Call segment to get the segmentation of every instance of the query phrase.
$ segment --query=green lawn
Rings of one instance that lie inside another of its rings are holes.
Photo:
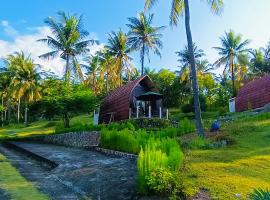
[[[230,136],[235,142],[233,145],[223,148],[204,150],[190,150],[184,153],[186,154],[183,179],[184,185],[184,192],[189,196],[193,196],[200,189],[206,189],[210,195],[211,199],[230,200],[237,199],[235,194],[241,194],[241,199],[247,199],[247,195],[255,188],[270,188],[270,114],[257,117],[242,118],[234,122],[222,125],[222,129],[223,133]],[[50,134],[54,133],[54,129],[57,122],[40,121],[31,124],[28,128],[21,125],[12,125],[4,128],[0,128],[0,137],[24,137],[42,134]],[[92,123],[92,117],[88,115],[85,115],[72,118],[71,125],[79,123]],[[2,180],[2,176],[0,173],[0,180]],[[14,190],[17,188],[14,185]],[[0,162],[3,166],[4,163]]]
[[[13,200],[48,200],[49,198],[44,194],[38,191],[38,190],[34,185],[33,183],[29,182],[23,177],[20,174],[9,162],[4,156],[0,154],[0,188],[6,192],[9,197]]]
[[[12,124],[4,127],[0,127],[0,140],[3,139],[21,138],[33,136],[37,135],[52,134],[54,133],[56,124],[58,123],[62,123],[62,121],[50,121],[52,122],[44,121],[39,121],[31,123],[26,128],[24,124]],[[71,123],[70,121],[71,126],[78,123],[83,124],[90,124],[94,121],[93,120],[91,115],[81,115],[71,119]]]
[[[209,150],[192,150],[186,154],[186,166],[184,184],[185,192],[191,196],[195,194],[200,188],[206,189],[211,196],[211,199],[231,200],[236,199],[236,194],[241,194],[242,199],[247,199],[247,195],[255,188],[270,188],[270,115],[268,115],[268,119],[263,119],[243,120],[226,125],[224,132],[229,135],[235,140],[235,144],[229,147]]]

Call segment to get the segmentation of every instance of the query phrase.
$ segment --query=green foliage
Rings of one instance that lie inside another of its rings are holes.
[[[64,125],[67,129],[69,126],[70,119],[75,115],[83,113],[87,113],[94,109],[97,102],[97,100],[94,96],[90,90],[81,85],[72,84],[70,85],[60,81],[54,80],[47,84],[54,87],[48,87],[46,90],[43,98],[38,104],[44,113],[49,115],[49,118],[56,115],[61,116],[62,120],[63,118]]]
[[[152,191],[157,194],[169,196],[172,198],[176,198],[176,196],[181,190],[182,186],[182,182],[179,177],[179,174],[176,172],[169,171],[168,169],[164,168],[156,168],[146,177],[147,185],[150,191]]]
[[[134,136],[133,132],[127,129],[125,129],[120,131],[116,131],[116,130],[111,131],[107,129],[103,129],[101,132],[101,146],[104,148],[127,152],[137,154],[139,151],[139,143],[135,136]]]
[[[179,136],[189,133],[195,132],[195,127],[194,122],[191,121],[186,118],[183,119],[185,120],[180,121],[180,123],[178,129],[179,133],[178,131],[178,136]]]
[[[191,149],[205,149],[209,148],[209,144],[211,143],[207,140],[201,137],[195,137],[197,138],[193,139],[189,142],[188,143],[188,148]]]
[[[73,126],[69,127],[65,127],[62,123],[57,123],[55,128],[55,132],[56,134],[72,132],[90,131],[97,131],[101,130],[102,126],[95,125],[91,124],[87,124],[77,123],[71,125]]]
[[[136,119],[131,119],[127,121],[133,124],[133,125],[136,129],[145,128],[156,128],[160,129],[168,127],[170,125],[170,121],[168,120],[161,119],[157,118],[140,118]]]
[[[160,168],[164,168],[171,172],[175,172],[179,169],[183,162],[183,154],[178,144],[175,140],[171,139],[164,139],[150,138],[148,142],[145,147],[140,149],[139,157],[137,163],[139,176],[138,174],[138,188],[141,193],[145,193],[149,192],[149,187],[147,183],[147,177],[149,177],[153,171]]]
[[[192,98],[194,97],[190,98],[189,103],[185,105],[182,107],[182,111],[185,113],[194,112],[195,108],[194,107],[194,98]],[[201,111],[206,111],[207,107],[206,101],[206,97],[204,95],[200,94],[199,97],[200,104],[201,108]]]
[[[270,192],[267,188],[267,190],[259,189],[254,189],[254,190],[249,196],[250,200],[270,200]]]

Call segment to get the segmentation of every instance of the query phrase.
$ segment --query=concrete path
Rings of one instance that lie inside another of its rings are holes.
[[[77,149],[69,148],[47,144],[43,144],[34,142],[15,142],[16,145],[55,162],[59,164],[57,167],[49,171],[47,171],[39,165],[33,161],[29,161],[23,163],[16,160],[16,154],[10,152],[1,146],[1,151],[6,155],[25,177],[32,181],[36,182],[40,189],[50,196],[51,199],[66,199],[70,200],[77,199],[110,200],[132,199],[135,197],[136,179],[137,174],[136,169],[136,162],[121,158],[112,158],[90,150]]]

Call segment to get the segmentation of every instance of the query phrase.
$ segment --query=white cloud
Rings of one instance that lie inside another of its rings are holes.
[[[9,25],[8,21],[1,21],[1,24],[4,28],[4,32],[8,34],[7,27],[14,29],[13,34],[8,35],[13,37],[11,41],[1,40],[0,38],[0,58],[4,58],[8,55],[13,53],[17,51],[18,52],[22,51],[26,53],[26,54],[30,54],[35,63],[41,65],[42,69],[51,71],[58,75],[62,75],[64,71],[64,64],[65,66],[64,60],[58,57],[48,60],[39,58],[39,56],[45,53],[52,51],[52,49],[45,44],[41,42],[37,42],[38,39],[46,38],[48,35],[52,35],[50,28],[46,26],[30,28],[32,33],[30,34],[21,34],[15,29]],[[90,49],[90,53],[93,54],[104,45],[93,45]],[[9,32],[10,33],[13,31]]]
[[[1,24],[6,35],[7,34],[9,36],[16,36],[18,34],[16,30],[10,25],[8,21],[4,20],[3,21],[2,19]]]

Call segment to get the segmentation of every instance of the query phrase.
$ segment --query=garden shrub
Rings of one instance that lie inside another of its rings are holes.
[[[137,154],[139,151],[139,145],[138,141],[134,135],[130,130],[126,129],[119,131],[111,131],[107,129],[103,129],[101,132],[101,146],[104,148],[111,149],[119,151],[123,151],[125,152]]]
[[[190,149],[206,149],[210,147],[210,142],[208,140],[201,137],[195,137],[197,138],[193,139],[189,142],[188,141],[187,147]]]
[[[159,194],[163,196],[165,196],[165,195],[170,197],[170,199],[176,199],[176,195],[181,191],[182,186],[181,181],[177,172],[172,172],[165,168],[157,168],[153,170],[146,178],[147,185],[150,191],[152,191],[154,193]]]
[[[177,135],[179,136],[189,133],[195,132],[195,127],[194,123],[186,118],[185,118],[181,121],[180,122],[178,129],[178,133]]]
[[[164,139],[150,138],[146,146],[141,149],[137,163],[138,167],[138,181],[139,191],[143,193],[147,193],[150,189],[147,182],[147,177],[149,177],[152,172],[160,168],[166,169],[170,172],[174,172],[178,171],[181,166],[183,162],[183,154],[178,144],[175,140],[171,139]]]

